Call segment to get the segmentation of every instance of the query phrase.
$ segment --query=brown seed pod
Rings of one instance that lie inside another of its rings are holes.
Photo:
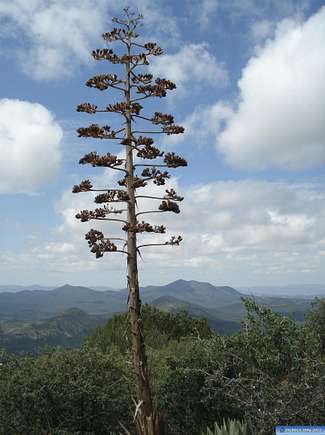
[[[161,211],[166,212],[170,211],[175,213],[179,215],[180,211],[178,204],[172,201],[168,200],[167,201],[163,200],[159,207],[160,212]]]
[[[116,74],[106,74],[102,75],[97,75],[93,77],[86,81],[86,86],[93,88],[96,88],[102,91],[107,89],[112,86],[120,84],[123,80],[120,80]]]
[[[72,191],[74,193],[86,192],[91,190],[93,186],[92,185],[90,181],[91,180],[85,180],[79,183],[81,184],[78,185],[74,185]]]
[[[85,112],[91,114],[97,113],[96,112],[98,107],[96,105],[88,103],[84,103],[79,105],[78,105],[76,110],[79,112]]]
[[[155,113],[152,119],[151,120],[153,124],[154,124],[170,125],[174,123],[174,118],[172,115],[168,114],[164,114],[160,112],[155,112]]]
[[[164,197],[166,199],[168,199],[176,201],[183,201],[184,198],[177,195],[176,191],[173,189],[169,189],[171,190],[166,189],[166,193]]]
[[[122,165],[124,163],[124,159],[118,159],[116,155],[113,155],[109,153],[106,154],[106,155],[99,156],[95,150],[85,155],[79,160],[79,164],[90,164],[94,167],[114,167]]]
[[[100,194],[96,196],[94,201],[95,203],[114,202],[126,202],[130,199],[126,191],[116,190],[108,190],[106,193]]]
[[[187,166],[187,161],[183,158],[177,155],[173,152],[169,152],[171,153],[166,153],[164,157],[164,161],[168,167],[173,168],[182,167]]]
[[[150,145],[145,145],[144,147],[137,152],[137,156],[144,159],[154,159],[158,157],[162,157],[164,153],[165,152],[161,152],[157,147],[154,147]]]
[[[116,138],[116,134],[113,130],[112,132],[110,126],[105,126],[101,127],[100,128],[98,124],[91,124],[89,127],[77,129],[78,137],[91,137],[101,139],[114,139]]]
[[[171,126],[167,126],[163,127],[163,132],[167,134],[167,135],[176,134],[184,133],[184,128],[183,126],[173,125],[169,125]]]
[[[162,225],[152,225],[143,221],[142,221],[133,226],[129,224],[124,225],[123,230],[138,233],[148,232],[151,233],[165,233],[166,231],[166,227]]]
[[[148,54],[156,56],[162,55],[163,53],[163,52],[162,48],[157,45],[156,43],[149,42],[145,44],[144,43],[144,47],[148,50]]]

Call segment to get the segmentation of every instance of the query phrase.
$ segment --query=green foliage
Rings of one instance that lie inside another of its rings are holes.
[[[233,420],[229,420],[227,421],[223,421],[222,425],[218,426],[220,425],[216,422],[212,431],[209,427],[203,434],[203,431],[201,435],[246,435],[248,434],[247,429],[247,424],[239,421]]]
[[[246,422],[249,433],[263,435],[273,435],[275,424],[298,424],[315,425],[323,423],[325,403],[325,360],[322,344],[324,339],[323,326],[325,301],[316,301],[304,325],[296,323],[293,319],[274,313],[271,309],[259,306],[251,298],[244,301],[247,313],[241,331],[234,336],[224,337],[210,331],[204,322],[193,320],[187,314],[171,315],[150,307],[144,307],[144,327],[148,345],[148,355],[156,401],[168,424],[168,435],[188,435],[213,434],[213,430],[222,429],[223,421],[232,419]],[[9,435],[18,433],[39,434],[46,432],[58,434],[96,433],[107,434],[111,432],[120,433],[119,420],[132,432],[133,380],[131,357],[129,350],[128,320],[125,314],[114,318],[90,337],[88,347],[73,351],[59,350],[36,357],[15,359],[7,356],[0,357],[0,434]]]
[[[125,374],[125,369],[122,361],[117,356],[105,355],[92,350],[83,349],[70,351],[55,351],[43,355],[37,358],[22,358],[18,360],[10,357],[2,358],[2,363],[0,367],[0,433],[6,435],[25,433],[38,435],[44,433],[82,433],[107,434],[111,431],[120,431],[119,420],[131,427],[131,396],[132,392]]]
[[[312,305],[312,309],[307,313],[305,321],[306,327],[316,340],[320,347],[320,351],[322,355],[325,355],[325,299],[316,298]]]
[[[164,312],[146,304],[142,308],[144,331],[146,346],[156,349],[166,346],[169,342],[174,340],[179,341],[185,337],[197,336],[203,338],[211,336],[212,333],[205,319],[193,319],[185,311],[175,314]],[[121,314],[110,319],[104,327],[98,327],[95,332],[87,341],[88,345],[92,347],[96,347],[103,352],[107,352],[115,345],[121,352],[125,352],[131,348],[131,340],[128,314]]]
[[[248,422],[250,430],[263,434],[271,434],[275,424],[320,424],[323,420],[323,411],[325,404],[325,363],[318,351],[319,347],[306,327],[295,323],[292,319],[273,313],[271,309],[257,306],[254,301],[249,299],[244,301],[247,311],[247,317],[244,323],[242,332],[236,336],[227,338],[224,355],[225,361],[207,378],[206,387],[206,395],[219,401],[221,391],[226,405],[237,408],[240,418]]]

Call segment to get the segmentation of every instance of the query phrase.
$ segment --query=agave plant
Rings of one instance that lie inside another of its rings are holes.
[[[207,428],[207,431],[203,432],[202,431],[202,435],[248,435],[247,424],[236,420],[230,420],[226,421],[223,421],[222,425],[220,427],[218,423],[214,423],[214,427],[213,429]]]

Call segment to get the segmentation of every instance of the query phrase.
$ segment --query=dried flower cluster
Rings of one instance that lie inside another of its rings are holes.
[[[103,252],[112,252],[117,251],[117,246],[109,240],[104,238],[104,236],[102,232],[95,230],[91,229],[85,236],[85,237],[88,242],[88,244],[91,248],[91,252],[95,254],[97,259],[98,258],[103,257]]]
[[[173,152],[165,154],[164,159],[164,161],[169,168],[175,168],[183,166],[187,166],[187,161],[183,158],[177,155]]]
[[[139,115],[142,108],[142,106],[138,103],[134,103],[128,104],[125,102],[121,102],[110,105],[105,109],[109,112],[114,112],[123,114],[127,111],[128,111],[133,114]]]
[[[165,180],[169,178],[170,178],[170,174],[166,171],[162,172],[154,167],[150,167],[152,168],[145,168],[142,172],[141,176],[146,177],[145,181],[149,180],[153,180],[153,183],[159,186],[165,184]]]
[[[143,221],[141,222],[137,222],[133,225],[128,224],[124,225],[122,229],[125,231],[131,231],[135,233],[141,233],[145,232],[154,233],[158,233],[162,234],[166,232],[166,227],[162,225],[152,225]]]
[[[106,193],[100,194],[96,196],[94,201],[95,203],[114,202],[127,202],[129,201],[129,197],[126,191],[120,190],[108,190]]]
[[[91,191],[93,186],[92,185],[90,181],[91,180],[83,180],[85,181],[81,181],[79,185],[74,185],[72,191],[73,193],[77,193]]]
[[[121,81],[116,74],[106,74],[104,75],[98,75],[91,78],[86,82],[86,86],[94,88],[96,88],[102,91],[110,88],[122,83],[122,79]]]
[[[79,160],[79,164],[90,164],[94,167],[98,166],[99,167],[109,167],[113,168],[117,166],[119,166],[123,164],[125,160],[124,159],[120,159],[115,155],[108,153],[107,154],[102,156],[98,155],[96,151],[94,151],[85,155]]]
[[[139,157],[143,159],[147,159],[151,160],[156,158],[158,157],[162,157],[164,153],[159,150],[158,148],[153,146],[149,144],[145,144],[143,148],[138,150],[137,155]]]
[[[155,43],[149,42],[145,44],[144,43],[144,48],[149,51],[148,52],[147,55],[151,55],[158,56],[163,54],[163,51],[161,47],[157,46],[157,44]]]
[[[163,200],[159,207],[159,210],[165,212],[170,211],[175,213],[179,215],[180,211],[178,204],[172,201],[168,200],[167,201]]]
[[[98,107],[96,105],[88,103],[83,103],[79,105],[78,105],[76,110],[79,112],[85,112],[91,114],[93,114],[97,112]]]
[[[166,199],[170,199],[176,201],[183,201],[184,198],[177,195],[176,191],[173,189],[169,189],[171,190],[166,189],[166,193],[164,197]]]
[[[106,207],[102,208],[97,208],[94,210],[83,210],[76,214],[76,218],[81,220],[81,222],[86,222],[90,220],[99,219],[105,219],[107,214],[120,214],[124,211],[122,210],[118,210],[111,208]]]
[[[164,97],[168,94],[167,93],[168,90],[172,90],[176,88],[176,85],[172,82],[168,80],[164,79],[157,78],[154,83],[156,84],[152,84],[150,83],[148,84],[140,85],[136,87],[138,95],[139,94],[143,94],[147,97]]]
[[[116,137],[116,132],[112,131],[110,126],[106,126],[100,127],[96,124],[92,124],[88,127],[84,128],[79,128],[77,131],[78,133],[78,137],[89,137],[101,139],[115,139]]]
[[[170,240],[165,243],[168,245],[179,245],[182,240],[183,240],[181,236],[175,237],[176,236],[172,236]]]
[[[168,114],[164,114],[156,111],[152,119],[151,120],[153,124],[156,124],[169,125],[174,123],[174,118],[172,115]]]

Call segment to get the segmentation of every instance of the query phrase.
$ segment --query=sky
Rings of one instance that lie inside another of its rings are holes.
[[[175,81],[177,88],[164,99],[156,99],[144,105],[142,113],[150,116],[155,111],[174,114],[176,123],[185,126],[185,134],[159,139],[158,146],[187,158],[188,167],[174,170],[166,188],[174,187],[184,198],[180,215],[158,214],[147,220],[168,226],[168,235],[142,236],[143,241],[164,241],[171,235],[181,235],[184,240],[179,247],[144,248],[139,263],[141,285],[162,284],[182,278],[238,287],[318,283],[325,281],[325,19],[325,1],[310,0],[130,0],[128,4],[112,0],[0,0],[0,152],[0,284],[86,285],[125,286],[126,267],[124,254],[108,254],[98,260],[90,253],[84,234],[91,228],[101,229],[109,236],[121,234],[117,223],[81,223],[74,218],[79,209],[95,208],[92,193],[72,194],[72,186],[89,177],[96,186],[115,188],[116,176],[107,169],[79,166],[79,158],[89,151],[120,153],[119,146],[110,142],[76,137],[76,128],[94,123],[118,126],[116,115],[102,116],[75,112],[78,104],[88,102],[104,107],[119,99],[113,90],[102,92],[85,86],[85,81],[96,74],[119,73],[119,68],[107,62],[96,62],[91,55],[92,49],[108,47],[100,35],[116,26],[110,18],[120,15],[124,5],[144,15],[143,26],[140,30],[142,41],[157,42],[164,50],[164,55],[153,59],[146,72]],[[164,187],[148,186],[140,193],[160,194]],[[143,211],[153,206],[147,201],[138,204]]]

